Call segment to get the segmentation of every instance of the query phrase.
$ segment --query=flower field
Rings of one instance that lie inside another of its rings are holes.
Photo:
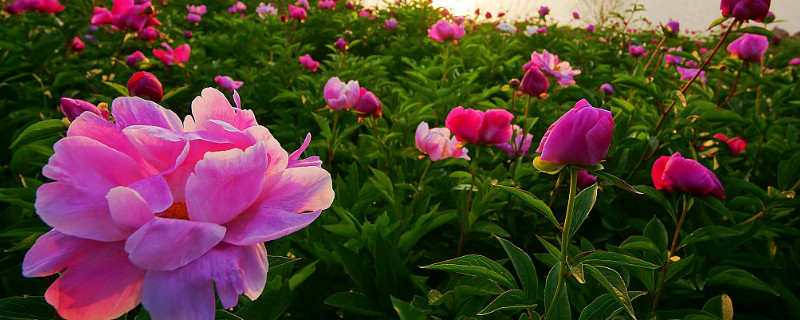
[[[368,8],[353,0],[196,1],[160,0],[8,0],[0,14],[0,236],[0,319],[651,319],[792,319],[800,317],[800,199],[800,39],[770,29],[781,12],[770,13],[770,0],[721,0],[719,18],[705,30],[683,30],[679,21],[650,22],[637,16],[645,8],[635,4],[599,23],[589,23],[588,13],[574,12],[570,22],[553,21],[546,6],[524,21],[493,11],[456,16],[426,0],[387,1],[382,8]]]

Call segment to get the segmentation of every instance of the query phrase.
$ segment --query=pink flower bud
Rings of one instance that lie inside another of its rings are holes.
[[[470,108],[466,109],[460,106],[451,110],[446,119],[446,127],[461,141],[466,141],[472,144],[496,144],[506,142],[510,140],[512,135],[512,128],[510,122],[514,117],[512,114],[505,110],[499,109],[493,109],[485,112]]]
[[[452,23],[445,21],[440,21],[432,25],[428,30],[428,34],[430,38],[438,42],[442,42],[459,39],[465,35],[465,31],[463,27],[456,23]]]
[[[583,189],[584,189],[592,185],[597,182],[597,178],[594,176],[583,170],[579,170],[578,173],[577,180],[577,184],[578,188]]]
[[[61,103],[60,108],[62,112],[66,117],[70,121],[74,121],[81,113],[86,112],[91,112],[107,120],[109,119],[109,111],[106,109],[101,109],[91,103],[81,100],[77,99],[65,98],[61,98]]]
[[[541,72],[539,68],[533,67],[527,70],[521,82],[520,86],[520,90],[525,93],[532,97],[538,97],[542,94],[546,92],[547,88],[549,87],[549,83],[545,75]]]
[[[730,43],[727,49],[732,55],[737,57],[742,60],[749,61],[757,63],[761,61],[768,48],[769,44],[768,40],[766,36],[751,34],[744,34],[743,36]]]
[[[315,61],[311,58],[310,54],[305,54],[307,55],[301,56],[299,58],[299,62],[307,69],[313,71],[311,72],[316,72],[320,63],[316,61]]]
[[[163,90],[162,85],[158,78],[154,74],[144,71],[139,71],[132,75],[127,84],[128,90],[131,96],[137,96],[156,102],[160,102],[163,97]]]
[[[145,64],[149,64],[149,60],[142,52],[137,50],[137,51],[127,57],[125,61],[127,66],[131,68],[137,68]]]
[[[719,199],[724,199],[724,189],[716,176],[707,168],[695,160],[683,158],[680,153],[675,153],[674,155],[661,157],[655,161],[651,173],[654,186],[659,190],[665,190],[669,192],[674,192],[679,191],[691,194],[700,195],[710,195]]]
[[[600,88],[599,90],[607,95],[612,95],[614,91],[612,86],[610,84],[606,83],[604,83]]]
[[[360,97],[360,89],[358,81],[352,80],[345,84],[337,77],[332,77],[327,82],[323,90],[324,98],[327,104],[331,109],[336,110],[349,109],[355,106]]]
[[[382,113],[381,108],[382,106],[380,100],[372,92],[368,91],[364,88],[360,88],[360,92],[359,98],[355,105],[353,109],[360,117],[366,116],[377,117],[381,117]]]
[[[343,38],[340,37],[334,44],[335,45],[333,46],[342,51],[344,51],[348,50],[349,46],[348,42]]]
[[[610,146],[613,127],[613,118],[610,111],[593,107],[584,99],[575,104],[574,108],[570,110],[550,126],[542,139],[536,152],[542,152],[541,159],[552,163],[567,164],[592,167],[605,157]]]
[[[722,17],[733,17],[738,20],[747,20],[751,19],[760,20],[766,17],[769,12],[769,8],[772,0],[721,0],[720,8],[722,12]]]

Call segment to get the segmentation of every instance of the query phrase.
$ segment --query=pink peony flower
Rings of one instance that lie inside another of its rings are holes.
[[[730,149],[732,156],[736,156],[745,151],[747,145],[747,141],[738,136],[733,138],[728,139],[725,135],[719,133],[714,135],[714,138],[718,139],[726,143]]]
[[[574,76],[581,74],[581,70],[572,70],[569,62],[563,61],[559,62],[559,57],[544,50],[543,53],[533,52],[531,56],[531,61],[523,66],[523,70],[527,71],[529,68],[534,67],[539,68],[554,77],[559,84],[563,87],[565,87],[571,84],[575,84]]]
[[[176,64],[183,67],[183,63],[188,61],[191,53],[191,49],[188,44],[184,44],[175,48],[174,50],[166,43],[162,41],[162,46],[167,50],[153,49],[154,56],[160,59],[164,65],[171,66]]]
[[[793,65],[792,66],[800,64],[800,58],[794,58],[790,60],[789,65]]]
[[[665,25],[666,30],[674,35],[678,35],[680,31],[680,23],[677,21],[670,21]]]
[[[61,11],[65,9],[65,6],[61,5],[58,0],[16,0],[5,8],[9,13],[14,14],[18,14],[27,11],[36,11],[47,14],[56,13]]]
[[[362,87],[359,90],[359,98],[353,108],[356,114],[358,114],[360,118],[367,116],[376,117],[382,117],[382,105],[379,99],[371,92]]]
[[[360,97],[360,87],[358,81],[351,80],[346,84],[337,77],[332,77],[327,82],[323,91],[325,100],[327,104],[331,109],[336,110],[349,109],[355,106]]]
[[[767,50],[769,45],[769,42],[766,36],[747,33],[730,43],[727,49],[732,55],[742,60],[754,62],[761,62],[763,57]]]
[[[651,176],[656,189],[671,192],[679,191],[691,194],[700,195],[710,195],[719,199],[724,199],[724,189],[716,176],[711,171],[695,160],[683,158],[680,153],[676,153],[671,156],[663,156],[656,160],[651,171]]]
[[[602,84],[599,90],[607,95],[612,95],[614,91],[612,86],[610,84],[606,83],[605,83],[603,84]]]
[[[290,18],[303,21],[307,18],[307,14],[306,9],[305,9],[301,7],[297,7],[293,5],[289,5],[288,7],[290,12]]]
[[[245,83],[242,81],[237,81],[233,80],[230,76],[221,76],[217,75],[214,80],[217,84],[223,89],[230,92],[238,89]]]
[[[384,20],[385,24],[383,26],[384,29],[391,30],[398,28],[398,23],[396,19],[395,18],[392,18]]]
[[[135,4],[133,0],[114,0],[112,10],[100,7],[95,7],[93,15],[91,19],[91,23],[97,25],[103,25],[110,24],[114,28],[118,30],[141,30],[146,27],[151,26],[157,26],[161,24],[154,16],[153,6],[152,8],[150,1],[145,1],[140,4]]]
[[[265,18],[267,14],[272,15],[276,15],[277,13],[277,9],[278,8],[274,7],[274,3],[270,3],[266,6],[262,1],[256,9],[256,12],[261,19],[265,19]]]
[[[432,39],[438,42],[442,42],[459,39],[465,35],[465,31],[463,27],[456,23],[452,23],[445,21],[439,21],[431,26],[428,30],[428,36]]]
[[[82,100],[77,99],[65,98],[61,98],[60,108],[62,112],[69,121],[73,121],[84,112],[90,112],[107,120],[109,119],[109,111],[105,108],[99,108],[93,104]]]
[[[344,38],[340,37],[334,44],[334,47],[342,51],[345,51],[349,49],[349,44]]]
[[[574,107],[561,117],[549,127],[536,151],[542,153],[541,159],[552,163],[567,164],[590,167],[596,164],[606,156],[610,145],[613,128],[613,118],[610,111],[593,107],[584,99],[576,103]]]
[[[546,6],[541,6],[538,11],[538,12],[541,18],[542,17],[546,16],[549,13],[550,9]]]
[[[771,2],[771,0],[722,0],[720,6],[723,17],[733,17],[739,20],[747,20],[751,19],[760,20],[768,15]]]
[[[139,71],[132,75],[127,84],[127,88],[131,96],[138,96],[152,101],[158,103],[163,99],[163,88],[161,83],[157,77],[153,74],[145,71]]]
[[[643,46],[631,45],[629,48],[629,53],[634,57],[640,57],[646,54]]]
[[[153,42],[157,40],[159,36],[159,31],[155,28],[151,26],[149,26],[139,31],[139,39],[144,41]]]
[[[44,295],[64,319],[114,319],[126,313],[141,303],[153,319],[213,319],[215,312],[215,292],[224,308],[235,307],[241,294],[255,301],[264,289],[268,265],[263,242],[274,240],[306,227],[331,205],[334,197],[330,174],[322,168],[318,157],[298,159],[310,143],[310,134],[298,151],[288,154],[266,128],[257,123],[252,111],[243,109],[232,107],[221,92],[207,87],[192,103],[192,113],[183,123],[175,113],[155,103],[134,97],[117,98],[111,103],[115,124],[92,113],[82,113],[70,126],[66,137],[54,145],[54,153],[43,170],[43,175],[55,181],[41,186],[37,191],[35,206],[38,216],[54,229],[39,238],[26,255],[22,265],[23,276],[40,277],[61,273]]]
[[[493,145],[498,148],[507,153],[508,157],[527,156],[531,154],[530,149],[533,137],[533,135],[528,133],[522,134],[522,128],[516,125],[512,125],[513,134],[512,138],[514,142],[512,146],[511,138],[506,142]]]
[[[240,1],[237,1],[235,4],[228,9],[228,13],[236,13],[241,12],[246,10],[247,9],[247,5]]]
[[[681,80],[691,80],[691,78],[695,76],[699,70],[700,69],[690,69],[679,67],[677,67],[677,71],[679,72],[681,76]],[[701,82],[705,83],[707,80],[705,76],[705,71],[702,71],[698,77],[698,78]]]
[[[74,37],[71,43],[71,49],[74,54],[78,54],[83,52],[83,51],[86,47],[85,43],[78,37],[76,37],[78,36]]]
[[[665,54],[664,57],[665,65],[667,66],[678,65],[682,62],[684,58],[679,56],[667,54]],[[683,51],[681,46],[677,48],[669,48],[668,52],[671,51]]]
[[[451,138],[451,133],[449,129],[445,128],[437,128],[429,129],[429,125],[425,122],[421,122],[416,129],[415,140],[415,144],[418,150],[430,157],[431,161],[435,162],[443,159],[452,157],[470,160],[467,148],[460,147],[460,142],[454,137]]]
[[[446,119],[446,127],[457,137],[459,141],[464,141],[474,144],[495,144],[507,142],[512,138],[512,127],[510,123],[514,116],[506,110],[498,109],[494,109],[486,111],[475,110],[471,108],[466,109],[460,106],[451,110]]]
[[[201,16],[195,13],[189,13],[187,16],[187,21],[194,24],[199,23],[200,23],[202,19]]]
[[[201,5],[197,6],[193,5],[187,5],[186,7],[189,12],[192,13],[196,14],[201,16],[207,13],[207,9],[205,5]]]
[[[143,65],[145,65],[149,64],[149,60],[142,52],[137,50],[137,51],[127,57],[125,61],[127,65],[131,68],[137,68]]]
[[[321,0],[318,2],[318,6],[321,8],[326,9],[331,9],[331,10],[335,9],[336,3],[335,1],[331,0]]]
[[[594,25],[592,24],[591,24],[587,26],[585,30],[589,32],[595,32],[595,28],[596,29]]]
[[[301,56],[299,58],[299,62],[307,69],[311,70],[312,72],[316,72],[320,63],[316,61],[315,61],[311,58],[310,54],[305,54],[307,55]]]
[[[597,182],[597,178],[594,176],[583,170],[579,170],[578,172],[577,181],[577,187],[580,189],[584,189],[592,185]]]

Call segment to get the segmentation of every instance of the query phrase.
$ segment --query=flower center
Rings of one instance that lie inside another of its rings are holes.
[[[157,217],[173,219],[189,220],[188,211],[185,202],[175,202],[168,208],[165,211],[155,214]]]

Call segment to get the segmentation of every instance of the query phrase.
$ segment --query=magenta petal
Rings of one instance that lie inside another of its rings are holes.
[[[38,238],[35,243],[26,254],[22,266],[22,274],[26,277],[40,277],[50,275],[63,270],[67,267],[69,263],[79,256],[85,251],[93,251],[103,244],[102,242],[94,241],[67,235],[53,229]]]
[[[186,204],[191,221],[206,221],[221,225],[233,219],[248,208],[259,196],[264,184],[267,167],[267,155],[264,142],[260,142],[243,152],[237,148],[220,152],[207,153],[204,158],[196,164],[194,172],[188,179],[186,186]]]
[[[213,319],[215,310],[215,297],[212,284],[210,280],[210,271],[207,262],[200,259],[182,268],[172,271],[149,271],[145,277],[142,286],[142,305],[149,313],[152,319],[188,320],[205,319]]]
[[[115,123],[102,118],[95,114],[85,112],[69,124],[67,135],[68,137],[83,136],[99,142],[111,148],[127,155],[139,163],[142,168],[148,167],[137,151],[120,129]],[[153,170],[150,174],[156,174]]]
[[[307,226],[315,220],[320,215],[322,210],[309,213],[298,214],[294,212],[273,208],[263,207],[265,208],[257,208],[244,214],[227,225],[229,232],[224,241],[231,244],[240,245],[251,245],[263,242],[270,241],[286,236]]]
[[[113,319],[119,317],[137,306],[141,299],[142,281],[146,272],[136,267],[129,262],[122,247],[122,242],[103,244],[95,249],[85,248],[82,255],[69,263],[67,269],[48,289],[45,294],[46,301],[55,307],[61,317],[68,319]]]
[[[161,175],[156,175],[138,181],[128,185],[129,188],[134,190],[142,197],[150,208],[152,212],[157,213],[167,210],[174,202],[170,191],[170,187]]]
[[[121,97],[115,99],[112,103],[112,114],[117,125],[122,128],[134,125],[147,125],[156,126],[176,132],[183,132],[182,124],[179,117],[172,111],[164,108],[154,102],[137,97]]]
[[[117,228],[129,234],[133,233],[142,226],[154,218],[153,213],[145,200],[137,192],[130,188],[126,187],[117,187],[110,190],[106,196],[108,200],[108,204],[111,217],[116,224]]]
[[[134,146],[142,157],[159,172],[168,172],[174,170],[185,158],[189,148],[187,139],[181,134],[162,128],[154,126],[134,125],[124,128],[123,132]]]
[[[217,246],[201,259],[208,262],[211,277],[224,308],[231,308],[237,304],[239,295],[244,294],[252,300],[257,299],[263,289],[266,282],[266,275],[268,267],[266,252],[262,243],[248,246],[235,246],[224,244]]]
[[[226,231],[224,227],[211,223],[174,219],[154,218],[130,236],[125,243],[125,250],[129,255],[131,262],[143,269],[154,270],[174,270],[195,260],[207,252],[223,239]]]
[[[243,130],[249,127],[257,125],[253,112],[250,110],[234,109],[228,101],[224,94],[218,90],[213,88],[207,88],[201,91],[201,96],[195,98],[192,103],[192,112],[195,122],[201,129],[206,120],[220,120],[232,125],[239,130]]]
[[[137,163],[127,155],[110,148],[100,142],[84,137],[77,136],[62,139],[54,145],[54,154],[42,171],[45,176],[51,179],[73,184],[80,189],[100,192],[104,195],[109,190],[114,187],[129,184],[143,178]]]
[[[125,239],[125,235],[117,229],[109,213],[108,205],[103,193],[107,191],[84,192],[65,182],[54,182],[42,185],[37,191],[35,206],[37,214],[45,223],[66,234],[99,241],[115,241]]]

